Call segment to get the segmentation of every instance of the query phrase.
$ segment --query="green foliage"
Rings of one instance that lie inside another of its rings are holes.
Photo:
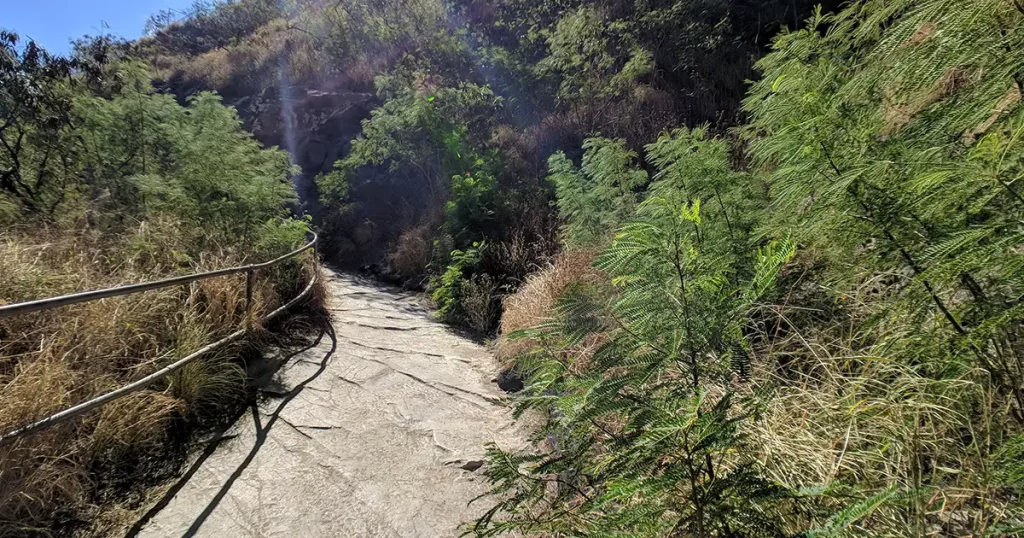
[[[626,28],[622,22],[609,23],[593,7],[581,7],[576,11],[562,15],[548,39],[549,55],[536,65],[540,75],[556,75],[561,81],[558,91],[559,99],[574,102],[586,102],[595,98],[623,94],[635,81],[653,70],[653,56],[650,52],[635,45],[629,45],[628,39],[621,43],[615,38]]]
[[[498,504],[468,531],[481,535],[515,532],[563,535],[742,536],[804,534],[816,536],[1019,533],[1020,425],[1024,421],[1021,361],[1022,284],[1020,162],[1022,63],[1008,52],[1020,47],[1021,10],[1010,2],[862,2],[833,15],[818,12],[806,30],[781,34],[758,67],[763,74],[744,103],[752,121],[743,131],[755,166],[749,174],[735,171],[729,145],[699,129],[673,131],[644,148],[654,174],[635,211],[613,212],[640,199],[640,192],[608,190],[616,195],[596,202],[597,170],[616,177],[625,162],[616,158],[578,169],[563,155],[552,157],[550,169],[569,244],[586,245],[618,225],[618,234],[595,262],[617,288],[613,295],[579,285],[565,296],[551,321],[511,336],[538,343],[516,363],[530,378],[519,408],[548,412],[549,422],[535,438],[550,441],[552,450],[516,455],[492,447],[489,472]],[[768,414],[801,423],[789,431],[832,431],[822,474],[780,470],[811,464],[811,456],[785,464],[764,462],[806,453],[798,445],[757,433]],[[793,258],[797,241],[802,245],[801,275],[778,288],[780,269]],[[952,507],[935,501],[966,489],[969,500]],[[827,308],[812,302],[816,292],[837,303]],[[886,434],[858,435],[857,427],[883,428]],[[783,445],[780,450],[758,445],[751,437]]]
[[[293,15],[298,25],[311,35],[320,37],[318,44],[328,56],[327,65],[343,66],[351,63],[365,53],[373,54],[383,49],[399,48],[412,44],[421,46],[442,58],[451,52],[453,43],[452,36],[438,15],[446,12],[445,3],[439,0],[384,0],[372,2],[302,2]]]
[[[500,101],[488,87],[466,83],[454,88],[438,87],[416,90],[413,86],[430,84],[429,78],[421,73],[413,73],[408,80],[398,77],[383,77],[378,80],[379,94],[387,100],[363,124],[363,133],[353,142],[350,154],[335,166],[335,172],[321,178],[320,183],[325,203],[334,203],[345,195],[360,168],[370,166],[387,166],[389,174],[384,180],[395,182],[405,180],[420,191],[425,186],[430,197],[437,199],[445,187],[441,180],[469,171],[479,161],[469,137],[473,127],[472,122],[491,114]]]
[[[243,127],[234,109],[223,105],[219,96],[206,91],[190,98],[187,107],[180,106],[171,95],[154,93],[146,65],[126,59],[107,64],[97,64],[76,78],[69,69],[74,63],[51,58],[30,43],[20,57],[15,52],[16,39],[7,35],[0,97],[12,102],[1,136],[7,151],[0,158],[3,173],[1,199],[23,211],[16,218],[57,220],[58,215],[66,224],[84,216],[91,224],[115,228],[131,222],[167,215],[207,229],[209,235],[257,241],[267,222],[285,217],[296,197],[289,180],[293,172],[288,156],[278,149],[264,149]],[[95,84],[84,78],[92,73],[119,81],[117,85]]]
[[[432,298],[438,309],[439,317],[448,322],[458,324],[467,319],[467,314],[462,305],[462,300],[469,275],[476,265],[479,264],[487,247],[486,243],[474,243],[471,247],[465,250],[456,250],[450,253],[450,261],[443,273],[431,282]]]
[[[599,138],[591,138],[584,143],[585,152],[581,168],[576,168],[564,153],[558,152],[549,159],[549,180],[554,184],[559,212],[565,223],[562,233],[568,244],[575,246],[598,245],[608,232],[635,212],[639,189],[645,185],[648,179],[646,172],[636,169],[636,153],[627,149],[624,141]]]
[[[319,174],[315,179],[317,185],[319,190],[320,199],[320,203],[324,206],[336,212],[343,212],[345,206],[349,200],[350,196],[352,178],[350,173],[340,161],[335,163],[333,168],[329,173]]]
[[[723,205],[707,219],[701,195],[713,201],[716,188],[731,199],[743,191],[742,176],[729,170],[725,144],[697,130],[668,133],[648,148],[648,158],[658,168],[645,200],[638,204],[639,190],[648,180],[620,141],[588,139],[582,170],[577,170],[562,156],[553,157],[551,166],[563,214],[568,217],[565,235],[575,241],[598,234],[603,226],[620,226],[613,240],[594,262],[616,287],[613,297],[579,285],[560,301],[555,320],[512,337],[527,337],[543,344],[517,363],[529,382],[517,412],[533,409],[550,412],[550,421],[535,438],[553,440],[553,452],[520,456],[491,447],[488,474],[499,502],[467,532],[485,536],[510,532],[605,536],[776,536],[785,534],[777,510],[792,500],[792,493],[769,477],[753,457],[743,431],[756,417],[760,403],[749,391],[737,392],[735,381],[749,375],[750,361],[744,329],[755,304],[773,285],[780,268],[794,255],[792,242],[768,243],[755,253],[732,256],[727,233],[744,233],[744,229],[732,229]],[[569,350],[598,336],[600,343],[590,358],[577,356]]]
[[[754,246],[754,230],[762,216],[765,204],[765,196],[758,188],[758,183],[751,175],[735,171],[731,165],[731,151],[727,140],[709,137],[706,126],[691,129],[682,128],[662,135],[653,143],[645,147],[648,162],[658,170],[651,183],[649,190],[653,196],[674,196],[679,192],[702,201],[702,219],[715,225],[703,227],[699,237],[703,248],[734,261],[734,269],[742,273],[744,269],[744,258]]]
[[[29,212],[53,215],[66,195],[68,185],[73,182],[66,169],[67,160],[73,158],[74,150],[68,146],[73,142],[69,135],[72,125],[72,87],[71,73],[75,63],[50,55],[31,40],[21,48],[16,34],[0,30],[0,147],[0,195],[13,213],[21,209]]]
[[[98,199],[97,209],[142,217],[154,213],[170,213],[213,230],[249,237],[269,219],[287,216],[286,204],[296,201],[290,179],[292,168],[287,155],[278,149],[262,149],[257,141],[243,129],[234,109],[224,106],[215,94],[204,92],[190,99],[187,107],[179,106],[171,96],[153,93],[148,81],[148,73],[138,65],[124,64],[120,73],[131,81],[113,98],[82,96],[75,102],[79,139],[85,150],[80,165],[93,196]]]
[[[445,218],[444,229],[456,246],[468,245],[483,239],[482,234],[492,226],[498,193],[494,177],[483,167],[484,161],[479,159],[474,171],[452,177],[450,198],[445,207]]]
[[[997,468],[997,476],[999,481],[1003,484],[1011,487],[1019,492],[1024,491],[1024,434],[1019,434],[1006,441],[996,454],[995,461]]]
[[[781,266],[793,256],[793,244],[768,244],[753,260],[750,280],[734,280],[728,263],[701,248],[700,231],[703,226],[699,199],[688,204],[680,192],[668,197],[653,196],[638,206],[635,218],[623,226],[595,263],[617,286],[617,293],[607,304],[580,288],[562,301],[556,321],[526,332],[546,344],[518,364],[531,377],[519,409],[551,410],[552,420],[536,438],[554,438],[555,450],[548,454],[522,457],[492,448],[488,473],[500,502],[469,530],[484,537],[510,531],[603,536],[778,536],[784,534],[775,510],[792,494],[766,476],[746,445],[739,426],[756,418],[757,398],[739,395],[730,385],[734,373],[745,375],[745,340],[742,329],[751,306],[770,286]],[[573,376],[561,352],[596,333],[606,337],[583,374]]]
[[[1024,149],[1020,144],[1024,114],[1020,101],[1023,66],[1019,58],[987,51],[1019,49],[1021,12],[1009,2],[896,2],[882,9],[877,2],[857,2],[835,16],[818,14],[808,29],[778,37],[773,51],[757,65],[764,75],[744,104],[751,115],[751,153],[765,174],[773,197],[768,229],[784,230],[830,254],[835,262],[830,276],[845,286],[871,272],[899,275],[894,300],[878,304],[879,321],[912,320],[919,334],[891,342],[910,357],[925,350],[910,343],[918,339],[949,342],[946,351],[929,346],[926,353],[950,356],[948,360],[927,359],[931,364],[970,362],[986,370],[1013,396],[1014,414],[1024,418],[1024,392],[1019,357],[1022,350],[1017,300],[1024,292],[1024,259],[1013,245],[1024,239],[1018,223],[1024,215],[1024,201],[1014,184],[1020,176]]]
[[[307,242],[309,233],[312,228],[311,219],[308,215],[304,218],[290,218],[286,219],[274,218],[265,222],[255,234],[258,239],[254,249],[260,259],[272,259],[295,248],[299,245]]]

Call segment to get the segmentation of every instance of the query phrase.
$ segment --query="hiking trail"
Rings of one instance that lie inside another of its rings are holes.
[[[324,269],[332,331],[325,331],[313,345],[291,356],[262,391],[257,403],[217,440],[195,457],[179,482],[173,485],[136,535],[147,538],[187,536],[231,537],[458,537],[458,526],[484,513],[488,502],[467,503],[488,490],[487,480],[480,474],[486,442],[494,442],[503,448],[523,447],[527,428],[514,422],[503,392],[492,382],[498,368],[488,350],[436,321],[415,295]]]

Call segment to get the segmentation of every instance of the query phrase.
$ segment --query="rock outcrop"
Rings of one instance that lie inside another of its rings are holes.
[[[256,95],[242,97],[230,102],[236,109],[250,131],[266,146],[278,146],[290,152],[294,163],[303,170],[296,183],[300,198],[308,210],[316,210],[316,190],[312,180],[317,174],[330,171],[334,163],[346,155],[354,138],[361,132],[361,122],[369,116],[376,103],[374,94],[343,90],[325,90],[293,86],[283,90],[271,87]]]

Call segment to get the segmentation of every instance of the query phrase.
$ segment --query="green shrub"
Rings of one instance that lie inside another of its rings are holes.
[[[474,268],[481,260],[487,245],[483,243],[475,243],[472,247],[464,251],[456,250],[451,252],[449,265],[440,276],[433,279],[430,286],[432,290],[432,298],[438,309],[439,316],[448,323],[459,324],[466,322],[469,318],[463,307],[463,300],[469,276]]]
[[[793,256],[793,244],[771,243],[750,257],[750,279],[736,279],[727,260],[702,247],[702,228],[719,224],[701,219],[699,199],[688,203],[680,192],[650,198],[641,204],[634,219],[624,225],[594,265],[616,282],[618,294],[606,305],[579,286],[562,299],[556,320],[518,334],[548,344],[521,358],[517,367],[529,376],[525,397],[519,400],[519,413],[531,408],[551,412],[551,420],[534,439],[553,439],[554,451],[525,455],[504,452],[491,446],[488,471],[498,502],[471,530],[486,537],[511,531],[575,535],[598,533],[607,535],[778,536],[784,531],[780,513],[795,494],[771,478],[756,457],[743,432],[757,416],[758,396],[733,385],[734,375],[745,376],[750,366],[743,326],[754,304],[771,286],[779,269]],[[561,353],[598,333],[604,338],[586,371],[574,376]]]

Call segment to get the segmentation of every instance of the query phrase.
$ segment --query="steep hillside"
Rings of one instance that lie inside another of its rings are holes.
[[[464,529],[474,535],[730,537],[825,536],[1004,536],[1024,534],[1024,85],[1024,5],[1012,0],[854,0],[817,5],[803,0],[246,0],[197,4],[189,13],[154,16],[149,36],[135,43],[84,40],[76,50],[73,73],[89,90],[89,99],[65,99],[61,62],[48,72],[9,45],[4,58],[53,92],[7,83],[6,103],[28,94],[46,96],[24,112],[36,122],[29,161],[46,173],[1,176],[0,215],[52,213],[70,206],[90,220],[94,206],[107,220],[175,209],[188,219],[250,233],[287,205],[277,180],[290,173],[285,156],[298,166],[297,188],[333,259],[430,293],[442,320],[494,338],[505,381],[523,380],[517,404],[547,417],[528,450],[509,452],[491,446],[486,473],[492,487],[485,515]],[[63,119],[72,111],[94,112],[84,127],[130,125],[128,143],[104,130],[118,152],[66,171],[49,157],[52,148],[82,148]],[[189,126],[206,109],[224,136],[247,150],[205,139],[223,162],[162,127],[164,118]],[[217,184],[192,183],[193,171],[228,175],[222,203],[200,203]],[[264,149],[238,131],[239,124],[256,134]],[[112,58],[120,70],[96,77]],[[240,122],[221,103],[237,106]]]
[[[753,76],[752,63],[766,50],[771,36],[784,24],[795,25],[809,14],[810,2],[659,2],[635,9],[622,3],[444,2],[440,0],[377,3],[248,1],[200,6],[187,13],[153,17],[151,37],[140,42],[141,53],[153,64],[159,84],[183,99],[198,90],[215,90],[231,103],[261,142],[286,148],[301,167],[300,193],[320,224],[329,229],[338,258],[354,265],[375,264],[384,273],[418,286],[444,269],[448,252],[485,240],[506,251],[526,249],[513,260],[490,260],[495,286],[506,287],[524,278],[526,268],[550,255],[555,247],[552,215],[544,209],[551,195],[543,181],[546,157],[561,149],[575,152],[586,136],[596,133],[624,137],[637,149],[658,132],[682,122],[714,121],[720,130],[736,124],[746,79]],[[487,208],[465,208],[486,213],[470,218],[494,221],[490,231],[473,230],[468,234],[442,233],[447,205],[457,195],[449,178],[475,170],[494,177]],[[380,116],[367,129],[362,154],[348,160],[346,173],[330,175],[335,165],[350,155],[352,143],[375,108]],[[403,138],[435,141],[418,150],[403,147]],[[438,111],[417,110],[418,101],[440,105]],[[319,190],[310,179],[324,173]],[[414,155],[398,155],[393,151],[420,151]]]
[[[278,84],[305,99],[309,91],[371,93],[355,139],[326,138],[329,158],[299,150],[307,174],[317,174],[318,223],[330,237],[334,255],[430,292],[444,320],[498,336],[498,355],[526,381],[520,405],[549,415],[532,452],[491,451],[492,511],[467,530],[483,537],[511,532],[574,536],[970,536],[1019,534],[1024,527],[1020,462],[1024,421],[1024,345],[1021,165],[1024,8],[1006,0],[861,0],[812,8],[811,2],[719,0],[581,1],[569,0],[420,0],[413,2],[296,2],[213,49],[158,54],[153,61],[178,93],[205,86],[248,95]],[[191,17],[156,34],[153,47],[214,21],[231,20],[248,9],[233,3]]]

